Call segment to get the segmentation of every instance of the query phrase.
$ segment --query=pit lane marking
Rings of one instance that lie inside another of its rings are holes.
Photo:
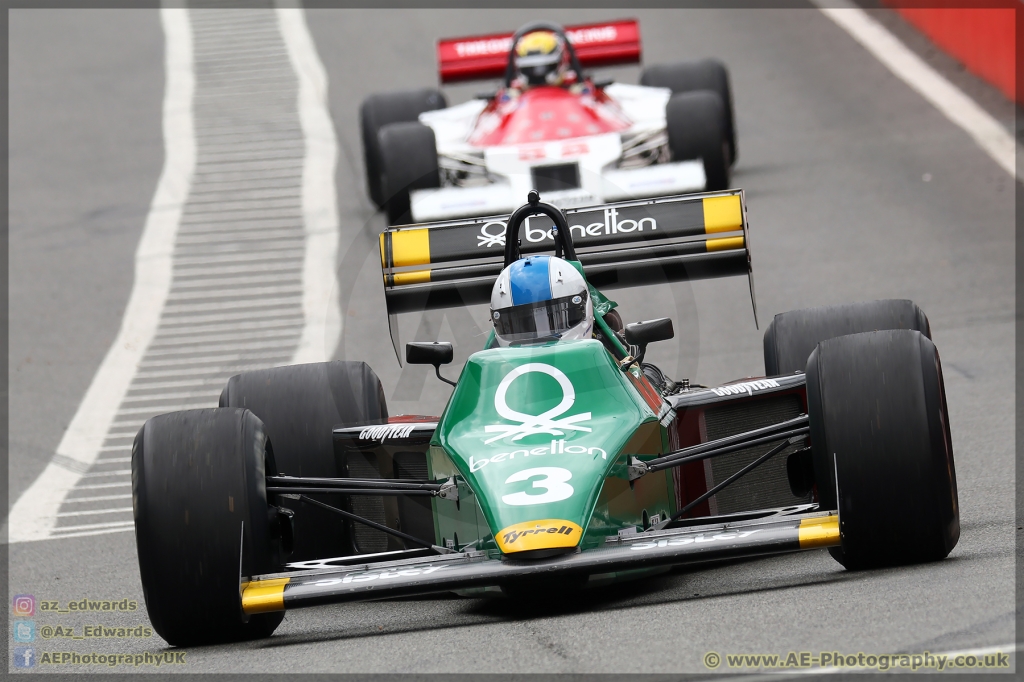
[[[331,358],[342,331],[334,266],[338,243],[338,222],[334,182],[337,146],[326,103],[326,76],[309,35],[302,10],[191,10],[167,8],[160,12],[166,40],[166,82],[163,125],[166,158],[135,259],[136,277],[119,335],[105,358],[49,466],[15,504],[8,521],[8,543],[132,530],[131,508],[61,511],[64,503],[79,505],[87,499],[67,496],[80,483],[129,476],[126,456],[100,457],[100,452],[128,453],[135,434],[147,417],[173,409],[213,406],[226,379],[236,373],[273,364],[312,362]],[[61,518],[125,514],[124,521],[60,525]],[[240,343],[230,344],[216,333],[240,332]],[[215,23],[228,29],[219,40]],[[103,486],[128,487],[123,479]],[[163,394],[170,383],[183,390]],[[250,324],[258,310],[260,325]],[[223,49],[227,41],[238,49]]]

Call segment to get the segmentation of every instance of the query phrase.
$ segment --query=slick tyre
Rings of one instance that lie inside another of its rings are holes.
[[[819,342],[836,337],[870,331],[892,329],[906,329],[915,330],[930,338],[930,328],[928,320],[923,311],[911,300],[878,300],[865,302],[801,309],[778,314],[768,326],[763,337],[766,376],[776,376],[804,370],[809,356]]]
[[[413,190],[440,187],[440,179],[435,136],[432,129],[418,122],[392,124],[382,128],[379,134],[379,144],[381,155],[381,185],[389,226],[414,222],[411,212],[411,194]]]
[[[283,612],[245,616],[241,608],[240,581],[250,576],[275,572],[281,568],[280,546],[272,538],[273,510],[268,506],[265,488],[265,461],[273,457],[262,422],[251,412],[243,409],[206,409],[171,413],[149,419],[135,438],[132,454],[132,485],[138,558],[147,611],[156,632],[174,647],[256,639],[269,636],[283,619]]]
[[[849,570],[941,560],[952,550],[959,538],[958,495],[941,366],[935,346],[923,333],[911,330],[886,330],[849,335],[820,342],[807,361],[807,392],[815,475],[820,492],[826,486],[837,492],[841,543],[831,554]]]
[[[381,167],[378,134],[383,127],[393,123],[418,121],[418,114],[447,107],[447,102],[443,94],[435,89],[425,88],[417,90],[374,94],[365,99],[360,108],[360,126],[364,155],[364,161],[368,194],[375,205],[381,208],[385,205],[385,197],[381,187]]]
[[[723,126],[728,147],[728,165],[734,165],[737,157],[737,148],[734,118],[734,108],[728,71],[724,64],[714,58],[696,61],[670,64],[655,65],[643,70],[639,83],[644,86],[669,88],[673,94],[701,91],[710,91],[718,95],[722,103]]]
[[[702,159],[706,178],[705,191],[727,190],[729,184],[728,147],[723,123],[722,102],[718,95],[709,91],[697,91],[673,95],[666,106],[666,123],[671,160],[676,161]]]
[[[293,476],[338,478],[347,476],[346,463],[336,458],[333,446],[333,428],[377,421],[387,418],[386,402],[379,379],[365,362],[332,361],[279,367],[242,373],[231,378],[221,393],[220,402],[221,407],[247,408],[259,417],[273,446],[276,472]],[[299,561],[348,555],[355,551],[348,527],[340,515],[294,499],[273,499],[275,505],[293,510],[294,549],[288,560]],[[336,507],[348,508],[348,500],[336,495],[311,495],[312,498]]]

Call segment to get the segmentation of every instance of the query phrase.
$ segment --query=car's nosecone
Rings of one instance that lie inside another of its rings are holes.
[[[578,340],[508,349],[484,350],[471,356],[437,428],[433,445],[449,457],[473,490],[497,546],[506,554],[577,547],[586,534],[588,524],[605,482],[617,463],[624,470],[624,457],[651,447],[646,441],[655,439],[654,448],[662,446],[656,416],[598,340]]]

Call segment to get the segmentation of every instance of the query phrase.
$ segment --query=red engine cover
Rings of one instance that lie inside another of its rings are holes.
[[[470,144],[478,146],[510,145],[575,138],[620,131],[629,127],[630,123],[617,105],[601,91],[587,84],[582,93],[577,93],[565,88],[553,86],[541,86],[530,89],[518,95],[499,94],[481,114],[469,139]]]

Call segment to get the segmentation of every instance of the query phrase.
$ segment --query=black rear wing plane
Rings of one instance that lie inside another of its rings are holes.
[[[562,210],[568,228],[569,244],[582,264],[588,282],[599,289],[626,288],[660,283],[741,275],[747,275],[756,325],[757,317],[744,197],[742,189],[621,202]],[[505,238],[510,216],[487,217],[388,227],[379,237],[383,281],[391,334],[396,353],[399,349],[397,314],[489,302],[492,287],[505,262]],[[538,211],[517,225],[519,253],[526,254],[555,250],[559,245],[552,218]],[[531,213],[525,205],[512,216]]]

